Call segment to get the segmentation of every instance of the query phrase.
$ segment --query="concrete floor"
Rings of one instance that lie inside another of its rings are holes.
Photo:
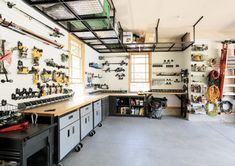
[[[79,153],[72,152],[64,159],[63,164],[65,166],[144,166],[231,166],[235,165],[235,124],[223,124],[212,122],[192,122],[173,117],[164,117],[161,121],[157,120],[142,118],[108,117],[103,123],[103,127],[96,129],[96,134],[92,137],[88,137],[83,141],[84,147]]]

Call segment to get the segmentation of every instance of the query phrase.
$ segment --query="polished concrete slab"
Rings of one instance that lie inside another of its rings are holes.
[[[235,124],[228,123],[202,122],[191,122],[175,117],[165,117],[161,120],[157,120],[144,118],[109,117],[108,117],[103,123],[103,127],[96,129],[96,134],[92,137],[88,137],[83,141],[84,147],[79,153],[75,152],[71,152],[62,162],[64,166],[226,166],[231,166],[235,165]]]

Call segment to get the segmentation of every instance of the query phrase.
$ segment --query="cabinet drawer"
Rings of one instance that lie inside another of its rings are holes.
[[[79,120],[79,113],[80,112],[76,111],[74,112],[73,112],[60,118],[59,119],[59,126],[60,130],[72,123],[78,120]]]
[[[92,104],[90,104],[84,107],[80,108],[81,116],[82,117],[91,112],[92,112]]]
[[[93,103],[94,107],[94,110],[101,110],[101,100],[100,100],[98,101],[97,101]]]

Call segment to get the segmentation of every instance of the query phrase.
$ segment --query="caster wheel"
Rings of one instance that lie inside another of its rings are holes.
[[[98,127],[102,127],[102,124],[100,123],[99,122]]]
[[[90,136],[92,137],[94,135],[93,132],[90,132],[89,135]]]
[[[96,131],[94,130],[92,131],[95,136],[96,132]]]
[[[64,166],[62,165],[64,164],[61,163],[57,164],[57,166]]]
[[[81,143],[79,143],[80,148],[83,148],[83,144]]]
[[[78,152],[82,149],[78,146],[76,146],[74,150],[77,152]]]

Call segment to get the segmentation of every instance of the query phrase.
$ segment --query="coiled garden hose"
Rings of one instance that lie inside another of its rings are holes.
[[[219,99],[220,95],[220,91],[218,86],[214,85],[213,85],[209,87],[208,90],[208,100],[211,102],[215,102]]]
[[[208,102],[205,107],[206,111],[209,116],[216,116],[218,114],[219,106],[217,102]],[[213,104],[213,110],[210,110],[210,105]]]
[[[220,109],[220,111],[226,113],[227,114],[231,113],[233,108],[233,104],[229,101],[221,101],[219,105]]]

